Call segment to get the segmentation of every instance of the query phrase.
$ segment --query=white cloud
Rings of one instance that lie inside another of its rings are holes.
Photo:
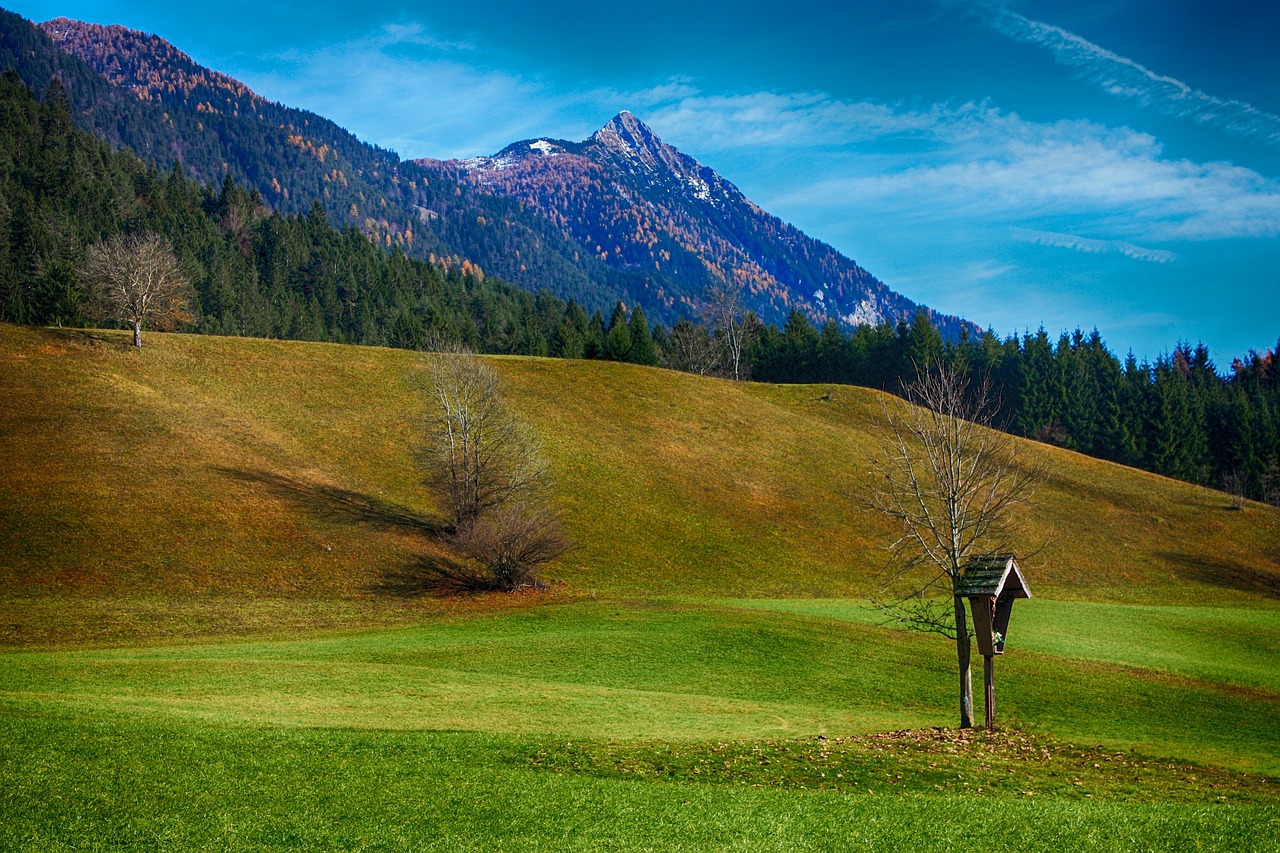
[[[1018,224],[1062,216],[1107,232],[1108,239],[1158,241],[1280,236],[1280,184],[1249,169],[1222,162],[1201,163],[1164,158],[1161,145],[1150,135],[1079,120],[1037,124],[984,105],[971,104],[906,114],[901,124],[932,144],[927,150],[882,154],[869,164],[856,155],[844,158],[836,170],[773,200],[777,203],[806,206],[870,206],[921,221],[940,221],[968,215],[976,222]]]
[[[384,25],[379,34],[366,40],[368,44],[383,47],[401,44],[408,44],[426,47],[442,51],[474,51],[475,47],[471,43],[442,40],[433,35],[422,24],[415,22],[389,23]]]
[[[1048,49],[1059,63],[1077,68],[1081,75],[1111,95],[1131,100],[1173,116],[1216,127],[1239,137],[1273,145],[1280,144],[1280,117],[1240,101],[1220,98],[1206,93],[1172,77],[1158,74],[1135,61],[1106,49],[1060,27],[1030,19],[1003,6],[990,9],[990,19],[997,30],[1012,38]]]
[[[819,93],[794,93],[756,92],[747,94],[703,96],[691,93],[656,110],[648,119],[673,138],[688,140],[702,151],[726,150],[746,146],[772,145],[794,147],[811,147],[877,140],[896,135],[909,135],[924,131],[936,123],[937,116],[895,110],[887,105],[870,102],[843,102]]]
[[[481,65],[474,45],[440,40],[418,23],[392,23],[351,40],[306,51],[294,50],[275,55],[268,71],[240,70],[236,75],[265,97],[314,111],[338,123],[362,138],[393,149],[403,157],[466,157],[493,153],[517,139],[539,136],[585,137],[613,116],[614,104],[626,102],[644,107],[694,93],[685,80],[674,80],[642,91],[626,94],[604,89],[575,92],[556,91],[535,78]]]
[[[1053,247],[1064,248],[1088,254],[1104,254],[1117,253],[1141,261],[1164,264],[1176,261],[1179,256],[1171,251],[1147,248],[1119,240],[1103,240],[1062,233],[1017,229],[1014,234],[1018,239],[1039,245]]]

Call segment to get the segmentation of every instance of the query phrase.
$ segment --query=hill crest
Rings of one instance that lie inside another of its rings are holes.
[[[428,533],[440,518],[411,454],[423,402],[415,392],[416,355],[399,349],[153,333],[144,353],[130,353],[124,333],[0,326],[0,392],[11,404],[0,409],[0,463],[10,475],[0,479],[0,584],[11,596],[243,594],[324,600],[378,598],[444,553]],[[717,597],[865,597],[872,591],[893,531],[890,524],[858,501],[887,399],[881,392],[845,386],[777,386],[734,382],[618,363],[508,357],[493,360],[509,400],[541,437],[551,463],[570,534],[581,547],[545,572],[566,594],[689,595]],[[1280,595],[1279,510],[1259,504],[1232,513],[1223,494],[1037,444],[1051,467],[1028,538],[1051,543],[1026,572],[1038,598],[1138,603],[1261,603]]]

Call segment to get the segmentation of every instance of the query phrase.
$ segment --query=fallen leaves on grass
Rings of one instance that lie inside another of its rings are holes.
[[[559,772],[579,772],[600,776],[822,790],[879,795],[884,793],[953,794],[992,797],[1052,796],[1080,799],[1101,798],[1140,801],[1216,802],[1262,802],[1274,805],[1280,792],[1276,779],[1114,750],[1063,743],[1013,730],[996,731],[929,728],[847,737],[820,736],[787,740],[698,743],[616,743],[588,742],[557,744],[539,749],[530,759],[533,765]]]

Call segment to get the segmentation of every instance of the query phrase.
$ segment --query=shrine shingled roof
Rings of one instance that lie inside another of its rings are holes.
[[[955,594],[961,596],[994,596],[1008,595],[1030,598],[1031,592],[1019,569],[1014,554],[977,554],[969,559],[955,585]]]

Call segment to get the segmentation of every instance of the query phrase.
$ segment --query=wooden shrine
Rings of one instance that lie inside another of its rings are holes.
[[[956,596],[968,598],[972,617],[973,631],[978,648],[984,659],[984,679],[986,691],[986,720],[988,729],[994,729],[993,656],[1003,654],[1008,634],[1008,629],[1013,602],[1019,598],[1031,598],[1031,592],[1013,554],[983,554],[969,558],[954,588]]]

